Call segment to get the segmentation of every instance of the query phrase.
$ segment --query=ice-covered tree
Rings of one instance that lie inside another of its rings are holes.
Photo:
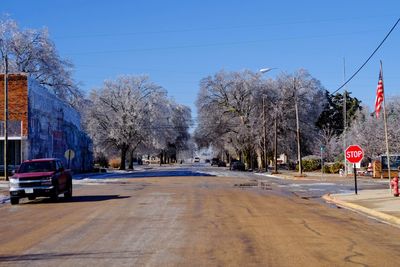
[[[295,106],[297,101],[298,108],[301,148],[302,152],[302,156],[313,154],[317,148],[318,151],[320,146],[320,141],[318,137],[318,130],[315,125],[326,103],[325,90],[318,79],[312,77],[306,70],[302,69],[292,74],[282,74],[277,79],[277,87],[279,98],[279,104],[282,114],[279,122],[281,131],[281,135],[282,141],[279,143],[283,151],[293,159],[297,152],[297,146],[296,127],[297,127]]]
[[[175,161],[177,152],[186,148],[186,144],[189,139],[189,128],[191,124],[191,112],[189,108],[183,105],[176,103],[173,99],[164,97],[162,98],[159,97],[154,99],[152,106],[153,106],[153,117],[151,130],[150,141],[146,145],[145,149],[159,155],[161,163],[165,163],[171,160]]]
[[[122,76],[112,81],[106,81],[100,89],[93,90],[90,95],[90,104],[84,117],[86,127],[92,138],[98,152],[106,152],[119,151],[121,162],[120,169],[125,169],[128,154],[130,157],[130,163],[132,163],[133,155],[140,150],[147,153],[159,151],[167,148],[169,144],[175,144],[179,136],[188,134],[188,130],[190,121],[190,110],[186,107],[177,104],[167,96],[167,92],[160,86],[150,81],[147,76]]]
[[[8,18],[0,20],[0,51],[3,61],[7,56],[9,64],[9,72],[21,72],[26,73],[40,83],[54,92],[59,97],[67,101],[76,107],[79,107],[80,100],[82,99],[82,94],[72,76],[73,66],[71,62],[63,58],[61,58],[57,51],[54,43],[50,38],[47,29],[20,29],[17,22]],[[5,63],[0,65],[0,71],[4,72]]]
[[[199,111],[198,124],[195,135],[195,139],[199,145],[206,145],[210,144],[217,147],[223,147],[224,150],[230,151],[232,156],[243,158],[250,164],[250,159],[254,154],[255,143],[258,138],[257,133],[256,126],[259,122],[256,112],[256,104],[255,97],[261,85],[260,76],[249,71],[237,72],[227,72],[221,71],[212,76],[207,77],[203,79],[200,84],[200,90],[197,101],[197,106]]]
[[[249,157],[254,158],[255,152],[264,157],[271,154],[274,135],[274,124],[277,120],[278,146],[279,152],[288,154],[292,159],[296,159],[296,128],[295,101],[299,107],[300,129],[304,154],[313,152],[315,146],[319,147],[318,133],[315,124],[324,106],[325,100],[323,87],[318,80],[313,77],[305,70],[301,70],[293,74],[282,74],[275,80],[270,79],[266,81],[262,80],[260,75],[249,71],[228,73],[223,71],[219,72],[213,76],[206,77],[201,82],[197,105],[199,113],[198,118],[198,126],[195,132],[195,139],[198,145],[203,146],[211,145],[220,149],[229,151],[237,156],[244,156],[248,163],[252,163]],[[264,138],[264,119],[266,123],[266,138]],[[262,152],[267,144],[267,155]]]
[[[347,136],[347,142],[360,145],[362,147],[365,154],[365,158],[376,158],[381,155],[386,153],[385,133],[384,128],[383,116],[381,113],[379,118],[376,118],[375,114],[368,109],[368,107],[365,107],[358,113],[357,117],[352,126],[348,131]],[[400,128],[398,127],[400,124],[400,97],[386,98],[386,108],[388,132],[388,139],[390,151],[391,154],[400,154]]]
[[[92,104],[85,118],[87,128],[96,146],[116,149],[120,152],[121,160],[121,169],[125,169],[126,156],[129,149],[134,148],[141,143],[146,141],[151,132],[152,118],[152,98],[156,95],[165,94],[165,91],[159,86],[153,83],[146,77],[123,76],[114,81],[106,81],[102,88],[92,91],[89,97],[92,102]]]

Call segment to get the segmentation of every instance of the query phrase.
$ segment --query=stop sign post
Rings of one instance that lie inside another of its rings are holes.
[[[357,177],[356,164],[360,162],[363,158],[363,151],[360,146],[356,145],[350,145],[346,150],[345,152],[346,158],[347,161],[353,164],[354,172],[355,190],[355,194],[357,194]]]

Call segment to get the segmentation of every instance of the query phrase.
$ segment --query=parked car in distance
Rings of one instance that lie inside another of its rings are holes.
[[[24,161],[12,177],[10,177],[10,187],[9,191],[10,195],[10,201],[12,205],[18,204],[20,199],[26,197],[30,200],[34,200],[35,198],[40,196],[51,197],[54,201],[58,200],[59,194],[64,194],[64,198],[72,198],[72,176],[70,171],[65,169],[61,161],[61,160],[53,158],[45,158],[41,159],[36,159]]]
[[[211,162],[211,166],[218,166],[218,165],[220,161],[218,158],[212,158]]]
[[[245,171],[245,164],[243,162],[236,160],[232,161],[231,160],[230,169],[230,170]]]
[[[194,160],[195,163],[199,163],[200,162],[200,158],[199,157],[195,157]]]
[[[222,161],[219,161],[217,166],[220,167],[226,167],[226,162]]]

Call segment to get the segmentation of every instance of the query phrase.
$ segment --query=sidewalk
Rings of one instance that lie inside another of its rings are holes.
[[[301,180],[317,180],[321,181],[338,180],[352,180],[354,175],[342,176],[338,174],[325,173],[317,172],[303,172],[302,176],[300,176],[298,172],[294,171],[284,170],[279,170],[279,173],[271,175],[274,176],[284,179]],[[369,179],[377,181],[383,181],[379,179],[374,179],[370,176],[358,175],[358,179]]]
[[[4,203],[9,200],[9,183],[8,181],[0,180],[0,204]]]
[[[329,194],[322,197],[327,201],[341,207],[370,216],[384,222],[400,227],[400,197],[394,197],[389,191],[389,189],[376,189],[372,190],[363,190],[359,191],[357,196],[353,193],[339,194]]]
[[[340,207],[348,209],[366,215],[395,226],[400,227],[400,197],[394,197],[392,193],[387,189],[372,189],[370,190],[359,190],[356,196],[354,192],[342,194],[332,194],[324,195],[323,198],[326,202],[332,203]],[[298,177],[296,172],[284,171],[279,174],[272,175],[283,179],[304,180],[336,181],[352,179],[352,176],[345,177],[335,174],[322,174],[315,172],[309,173],[305,173],[304,177]],[[359,176],[358,179],[372,179],[372,178],[365,176]],[[387,183],[387,180],[375,180],[379,182]]]

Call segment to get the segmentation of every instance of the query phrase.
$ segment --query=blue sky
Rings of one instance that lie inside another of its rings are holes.
[[[400,16],[400,1],[341,0],[331,1],[212,1],[208,0],[198,1],[154,1],[117,1],[38,0],[32,1],[2,0],[0,13],[9,15],[23,28],[47,28],[61,56],[70,59],[75,66],[75,79],[82,84],[81,88],[87,92],[102,85],[103,80],[114,79],[121,74],[148,74],[151,80],[164,87],[177,102],[188,105],[193,109],[200,79],[222,70],[237,71],[248,69],[255,71],[263,67],[274,67],[279,69],[269,72],[266,77],[273,77],[281,72],[291,72],[304,67],[331,92],[337,89],[343,81],[343,58],[346,62],[346,72],[348,77],[360,66],[376,47]],[[372,107],[374,102],[379,69],[379,59],[383,60],[384,68],[385,94],[389,96],[399,95],[400,83],[399,69],[400,65],[400,24],[372,60],[348,86],[348,90],[364,103]]]

